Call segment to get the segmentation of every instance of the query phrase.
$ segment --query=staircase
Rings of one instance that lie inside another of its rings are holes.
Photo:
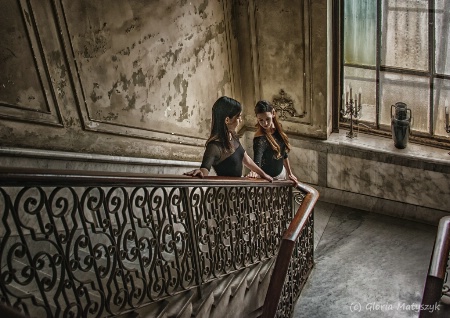
[[[175,176],[164,176],[94,173],[59,171],[4,170],[0,169],[0,302],[13,307],[26,316],[37,317],[191,317],[287,317],[292,314],[294,305],[313,265],[313,208],[319,193],[308,186],[298,184],[295,195],[291,181],[267,182],[263,180],[212,177],[203,179]]]
[[[261,309],[264,302],[264,298],[269,284],[271,271],[273,269],[274,259],[270,259],[263,262],[228,275],[205,285],[200,289],[196,289],[181,293],[169,299],[161,301],[121,316],[119,317],[166,318],[209,317],[242,317],[255,318],[260,316],[262,312]]]

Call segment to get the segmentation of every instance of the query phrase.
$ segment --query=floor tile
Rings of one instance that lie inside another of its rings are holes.
[[[437,228],[433,226],[340,206],[318,204],[315,210],[315,221],[317,242],[315,242],[315,266],[296,305],[294,318],[361,317],[367,318],[374,317],[419,317],[415,306],[420,304]]]

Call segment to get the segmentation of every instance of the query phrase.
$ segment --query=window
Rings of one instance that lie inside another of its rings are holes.
[[[450,136],[446,131],[446,121],[445,110],[450,108],[450,0],[343,0],[342,31],[342,75],[343,82],[342,105],[345,105],[346,94],[352,87],[353,99],[355,94],[361,92],[362,109],[359,122],[360,128],[381,133],[390,132],[391,116],[391,106],[398,102],[404,102],[411,110],[412,118],[411,131],[418,139],[450,146]],[[341,126],[348,122],[348,118],[340,114]]]

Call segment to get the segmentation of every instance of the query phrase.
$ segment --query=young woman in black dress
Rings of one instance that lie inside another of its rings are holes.
[[[287,135],[283,131],[272,105],[268,101],[262,100],[255,105],[255,112],[258,122],[256,126],[257,128],[253,141],[254,161],[266,173],[276,180],[290,179],[296,182],[298,181],[291,169],[288,157],[288,153],[291,148]],[[252,177],[258,177],[253,171],[247,176]]]
[[[251,159],[243,148],[239,141],[235,131],[241,119],[242,106],[239,102],[229,97],[223,96],[218,99],[214,104],[212,110],[212,120],[210,137],[206,142],[206,147],[200,168],[184,173],[185,175],[203,177],[208,175],[212,166],[218,176],[222,176],[241,177],[243,165],[253,171],[259,176],[272,182],[273,178],[267,174]]]

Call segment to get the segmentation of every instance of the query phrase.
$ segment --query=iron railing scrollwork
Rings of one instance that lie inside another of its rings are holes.
[[[211,178],[199,179],[181,176],[155,176],[95,173],[20,170],[11,172],[0,168],[0,302],[19,308],[24,314],[40,317],[98,317],[118,315],[172,296],[267,259],[276,256],[286,230],[293,220],[293,188],[289,181],[268,182],[243,178]],[[312,259],[312,216],[309,216],[302,237],[296,246],[289,276],[300,281],[289,285],[287,293],[296,293]]]
[[[294,196],[295,201],[300,205],[282,238],[275,265],[269,285],[264,304],[262,318],[283,317],[292,317],[294,307],[296,302],[314,264],[313,254],[314,246],[313,237],[314,239],[313,208],[319,197],[319,193],[313,188],[304,184],[297,184],[298,192],[297,190]]]

